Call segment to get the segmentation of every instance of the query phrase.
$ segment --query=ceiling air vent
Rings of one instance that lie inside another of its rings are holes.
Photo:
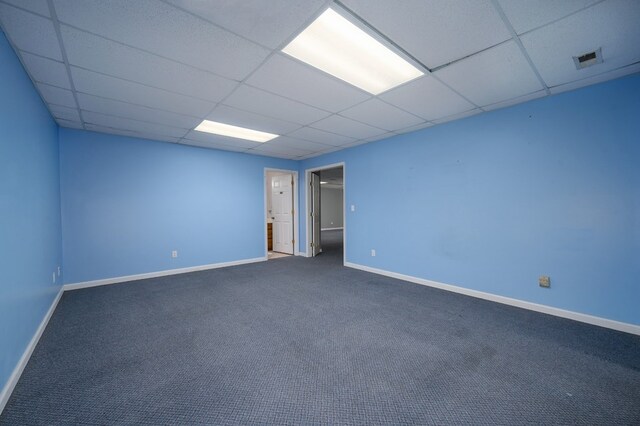
[[[583,54],[579,56],[574,56],[573,58],[575,65],[578,70],[603,62],[602,57],[601,48],[598,48],[597,50]]]

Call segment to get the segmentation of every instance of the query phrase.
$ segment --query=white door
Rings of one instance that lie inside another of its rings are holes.
[[[273,237],[273,250],[279,252],[293,254],[293,212],[293,176],[290,174],[272,176],[271,197],[272,197]]]
[[[311,173],[311,191],[312,195],[311,197],[312,203],[311,207],[312,227],[312,236],[311,247],[312,256],[315,256],[321,252],[321,239],[320,228],[321,224],[320,219],[320,176],[315,173]]]

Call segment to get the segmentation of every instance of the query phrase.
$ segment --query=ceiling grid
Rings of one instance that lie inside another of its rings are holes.
[[[636,0],[567,0],[562,2],[503,0],[409,0],[395,3],[384,0],[305,0],[293,3],[287,0],[196,2],[177,0],[86,0],[79,2],[72,0],[0,0],[0,25],[49,110],[60,126],[282,158],[302,159],[475,115],[640,71],[640,3]],[[351,17],[356,24],[418,66],[425,74],[374,96],[281,51],[329,7]],[[197,132],[195,128],[205,119],[281,135],[263,144]],[[577,71],[571,57],[602,47],[603,63]]]
[[[289,38],[283,42],[279,48],[274,50],[263,60],[261,64],[257,67],[248,75],[239,83],[244,83],[265,63],[274,55],[285,45],[289,42]],[[325,0],[326,5],[321,8],[314,14],[306,22],[302,24],[298,31],[289,37],[293,38],[296,34],[307,26],[311,22],[328,6],[331,1],[329,0]],[[238,85],[223,99],[219,102],[222,103],[232,96],[235,91],[237,91],[240,85]],[[210,110],[206,117],[210,117],[215,111],[219,104],[217,104]],[[191,131],[187,131],[180,139],[178,142],[182,142]],[[249,148],[248,151],[253,149],[255,148]],[[204,21],[212,22],[206,19]]]
[[[82,110],[80,108],[73,80],[71,73],[66,51],[62,38],[60,30],[60,26],[57,17],[54,5],[52,0],[47,0],[47,3],[51,17],[58,41],[60,49],[62,56],[63,63],[67,72],[68,77],[71,90],[73,96],[75,101],[80,121],[82,128],[86,128],[86,124],[84,119]]]
[[[528,54],[521,41],[499,3],[498,0],[491,0],[493,5],[511,34],[514,42],[516,43],[542,86],[547,95],[551,93],[546,83],[535,66],[533,62]]]

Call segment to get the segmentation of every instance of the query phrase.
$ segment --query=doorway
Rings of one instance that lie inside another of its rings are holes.
[[[295,255],[295,245],[297,241],[297,219],[296,214],[297,196],[296,192],[297,172],[293,171],[273,169],[265,169],[265,252],[265,258],[274,259]]]
[[[307,185],[307,248],[306,255],[312,257],[322,255],[326,257],[341,257],[344,264],[345,258],[345,232],[346,226],[345,219],[345,182],[344,163],[339,163],[306,171]]]

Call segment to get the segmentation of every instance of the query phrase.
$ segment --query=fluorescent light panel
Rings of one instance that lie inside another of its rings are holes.
[[[208,120],[204,120],[201,124],[196,127],[195,130],[219,135],[242,139],[258,142],[266,142],[279,136],[279,135],[254,130],[217,122]]]
[[[375,95],[379,94],[394,87],[423,75],[424,73],[334,10],[329,8],[312,23],[290,43],[282,50],[287,54],[349,83]]]

